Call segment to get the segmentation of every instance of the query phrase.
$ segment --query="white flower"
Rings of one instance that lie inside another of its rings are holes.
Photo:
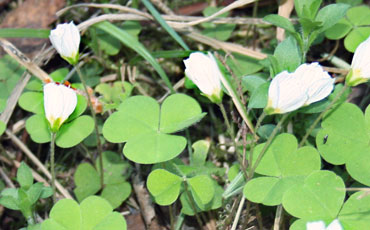
[[[49,83],[44,86],[44,108],[46,117],[50,125],[51,131],[54,132],[58,131],[60,127],[63,123],[72,113],[75,109],[77,104],[77,96],[75,90],[62,84]]]
[[[306,101],[308,100],[308,96],[305,89],[303,90],[302,82],[292,73],[288,73],[287,71],[283,71],[276,76],[272,81],[269,87],[268,98],[268,103],[266,109],[267,114],[280,113],[285,113],[293,111],[303,106]]]
[[[221,87],[221,80],[222,74],[214,57],[211,53],[206,54],[199,52],[191,53],[188,59],[184,60],[185,67],[185,73],[189,79],[193,81],[205,96],[207,96],[212,102],[217,103],[221,103],[223,93]]]
[[[346,78],[346,81],[347,85],[351,86],[355,86],[359,84],[363,83],[369,80],[370,78],[370,36],[369,38],[361,43],[356,49],[352,60],[351,69],[349,73]]]
[[[71,21],[68,25],[67,23],[57,25],[56,29],[52,30],[51,30],[49,38],[53,46],[61,56],[63,58],[73,65],[77,64],[79,56],[80,33],[76,25],[72,22]]]
[[[325,227],[325,223],[322,221],[308,222],[306,225],[306,230],[343,230],[343,228],[340,223],[338,219],[334,219],[336,220],[332,221],[328,227]]]
[[[321,66],[317,63],[313,63],[311,64],[303,64],[298,67],[295,72],[291,73],[284,71],[278,74],[272,81],[269,88],[268,97],[268,103],[265,109],[268,114],[280,113],[280,114],[293,111],[303,106],[305,106],[323,99],[330,94],[334,87],[334,79],[331,78],[327,72],[323,70]]]
[[[333,91],[335,79],[331,78],[329,74],[325,71],[323,69],[317,62],[309,64],[302,64],[295,70],[294,74],[300,78],[302,78],[302,85],[307,87],[308,99],[305,103],[306,106],[314,102],[320,101],[326,97]]]

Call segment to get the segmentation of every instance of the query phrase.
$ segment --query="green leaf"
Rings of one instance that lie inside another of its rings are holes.
[[[100,176],[92,165],[88,163],[83,163],[78,166],[76,171],[74,175],[74,180],[76,187],[74,190],[74,192],[76,196],[78,201],[81,201],[90,196],[95,194],[99,191],[101,187],[100,182]]]
[[[362,112],[355,104],[345,103],[333,111],[329,111],[321,125],[322,129],[318,133],[316,137],[316,143],[319,151],[323,158],[330,163],[335,165],[346,164],[347,171],[353,178],[363,184],[370,185],[370,171],[367,163],[370,159],[370,155],[368,154],[370,151],[369,143],[370,139],[369,115],[370,111],[369,106],[366,110],[365,117]],[[325,136],[327,141],[323,141]]]
[[[97,29],[99,30],[96,31],[98,47],[107,54],[112,56],[118,54],[122,46],[119,40],[102,30]]]
[[[27,131],[30,135],[32,140],[37,143],[43,143],[50,142],[51,138],[51,134],[49,130],[49,125],[44,115],[36,114],[27,119],[26,124],[26,129]]]
[[[94,122],[92,118],[89,116],[85,115],[77,118],[71,122],[69,123],[63,124],[59,131],[58,131],[56,139],[56,145],[62,148],[69,148],[74,146],[78,144],[83,141],[86,137],[90,135],[94,128]]]
[[[227,55],[226,62],[237,77],[241,77],[247,75],[255,73],[261,70],[263,67],[259,62],[259,60],[257,60],[248,56],[236,53],[232,53],[232,55]]]
[[[248,108],[265,108],[267,104],[268,98],[268,91],[270,83],[271,82],[267,82],[262,84],[257,88],[254,91],[251,95],[250,100],[248,104]]]
[[[201,33],[204,35],[223,41],[225,41],[230,38],[231,35],[234,30],[236,25],[234,24],[215,24],[208,22],[206,23],[202,23],[201,25],[205,28]],[[207,17],[217,12],[223,8],[224,7],[218,7],[208,6],[203,10],[203,14],[206,18]],[[225,13],[219,16],[217,17],[219,18],[225,17],[229,14]]]
[[[21,187],[27,190],[33,183],[33,177],[31,169],[23,162],[21,162],[20,166],[17,171],[17,180]]]
[[[363,3],[363,0],[336,0],[337,3],[351,4],[349,5],[354,6],[359,5]]]
[[[125,31],[106,21],[105,21],[96,25],[96,27],[101,29],[118,39],[124,44],[134,50],[150,63],[160,76],[167,86],[172,92],[174,91],[170,81],[169,80],[166,74],[159,64],[158,63],[140,42]]]
[[[220,186],[214,181],[212,181],[214,189],[214,196],[212,200],[206,204],[202,204],[196,197],[195,199],[191,192],[189,197],[193,197],[191,199],[195,200],[196,212],[207,211],[217,209],[221,207],[222,205],[222,198],[223,188]],[[180,197],[181,204],[182,206],[181,213],[192,216],[195,214],[189,199],[188,193],[185,192],[184,191]]]
[[[367,229],[370,223],[370,197],[364,192],[357,192],[350,196],[343,206],[339,214],[338,218],[341,223],[346,230]]]
[[[199,175],[188,179],[188,182],[190,186],[193,197],[194,197],[197,204],[202,204],[204,205],[208,203],[213,199],[214,195],[214,188],[212,180],[206,175]]]
[[[164,133],[171,133],[179,131],[202,119],[206,115],[202,111],[200,106],[197,101],[190,97],[184,94],[174,94],[167,98],[162,104],[161,108],[160,131]]]
[[[354,7],[350,8],[347,12],[347,14],[346,14],[348,19],[351,23],[352,24],[356,26],[365,26],[370,24],[370,17],[369,19],[370,13],[370,7],[365,5],[361,5],[363,6]]]
[[[123,150],[124,155],[129,159],[135,162],[145,164],[149,164],[161,162],[169,160],[177,156],[185,147],[186,143],[186,139],[180,136],[168,135],[167,133],[178,131],[185,128],[201,119],[204,115],[201,111],[198,103],[190,97],[182,94],[173,94],[164,100],[161,111],[159,105],[153,98],[142,96],[137,96],[131,97],[124,101],[119,107],[119,111],[112,114],[105,122],[103,128],[103,135],[108,141],[116,143],[127,142]]]
[[[53,207],[50,213],[50,218],[46,220],[42,223],[42,230],[102,230],[106,229],[113,230],[126,230],[127,228],[126,223],[122,215],[116,212],[112,212],[112,208],[108,202],[104,199],[96,196],[91,196],[87,198],[79,205],[73,200],[65,199],[58,201]]]
[[[151,1],[145,0],[141,0],[141,1],[153,16],[158,22],[170,35],[176,42],[186,50],[189,50],[189,48],[182,39],[173,28],[169,26],[165,20],[164,20],[160,14],[150,2]]]
[[[155,197],[155,202],[161,205],[169,205],[176,201],[180,193],[181,184],[182,182],[182,178],[163,169],[156,169],[149,174],[147,181],[147,185],[149,192]]]
[[[246,198],[254,202],[261,203],[268,205],[277,205],[281,203],[284,193],[293,186],[301,184],[305,177],[314,171],[320,169],[321,163],[320,157],[316,149],[308,146],[297,149],[298,145],[296,138],[293,135],[284,133],[277,136],[273,141],[257,167],[256,172],[270,177],[261,177],[250,180],[244,188],[244,194]],[[253,157],[253,161],[254,163],[262,150],[265,144],[261,144],[256,146]]]
[[[101,194],[101,197],[105,198],[111,205],[114,209],[119,207],[122,203],[122,202],[128,198],[131,192],[131,185],[127,182],[123,182],[121,183],[113,184],[109,184],[105,186]]]
[[[301,56],[296,40],[292,37],[291,36],[287,38],[277,46],[274,53],[274,57],[278,60],[278,63],[280,68],[278,72],[280,72],[286,70],[289,72],[293,72],[301,63]]]
[[[279,15],[273,14],[271,14],[264,17],[263,20],[272,24],[278,27],[280,27],[292,33],[294,33],[296,32],[294,27],[290,20],[286,18]]]
[[[317,21],[323,22],[322,23],[322,27],[320,28],[320,32],[322,32],[326,30],[336,24],[339,20],[343,18],[350,5],[344,4],[339,4],[331,4],[321,9],[320,10],[317,15],[315,19]]]
[[[191,156],[191,164],[197,166],[203,166],[205,163],[210,146],[210,141],[204,140],[199,140],[192,144],[192,148],[194,149],[193,153]]]
[[[346,37],[344,41],[344,45],[347,50],[351,52],[354,52],[359,44],[366,40],[370,35],[370,28],[368,27],[358,27],[351,31]]]
[[[65,122],[67,123],[77,118],[78,117],[86,110],[87,106],[87,100],[84,96],[77,94],[77,104],[75,109]]]
[[[140,22],[138,21],[134,21],[126,20],[123,24],[122,29],[124,30],[131,35],[135,37],[138,37],[140,33],[142,28]]]
[[[347,19],[343,18],[338,22],[338,23],[329,28],[325,31],[325,35],[327,38],[335,40],[340,39],[347,35],[352,28],[352,26],[350,22]]]
[[[69,69],[67,68],[60,68],[56,70],[51,73],[50,76],[55,82],[63,82],[65,78],[68,74],[69,73]]]
[[[332,172],[330,171],[315,171],[306,178],[303,185],[295,185],[285,192],[282,202],[284,209],[290,214],[296,217],[310,220],[327,219],[335,219],[343,203],[345,195],[345,186],[343,180]]]
[[[31,185],[31,186],[27,191],[27,195],[31,204],[35,204],[41,196],[43,191],[44,186],[43,183],[39,182],[36,183]]]
[[[103,158],[104,180],[105,185],[114,184],[125,182],[126,178],[130,176],[128,172],[129,170],[130,165],[120,157],[117,153],[109,151],[104,151],[102,154]],[[100,157],[96,158],[95,167],[96,168],[99,175],[100,175]]]
[[[6,129],[6,124],[2,121],[0,119],[0,136],[3,134]]]
[[[40,114],[44,114],[44,105],[43,94],[39,92],[24,92],[20,97],[18,101],[20,107],[25,110],[33,113]]]
[[[267,82],[266,78],[260,75],[256,75],[258,74],[254,75],[249,75],[242,77],[242,84],[245,89],[252,94],[253,94],[256,89],[263,84]]]
[[[303,176],[292,176],[283,178],[271,177],[259,177],[248,181],[243,190],[244,196],[249,200],[256,203],[261,203],[268,206],[272,206],[276,205],[281,204],[284,193],[290,188],[296,185],[302,184],[305,177]]]
[[[43,29],[23,28],[1,28],[0,31],[0,37],[5,38],[48,38],[50,33],[50,30],[48,29]]]
[[[20,210],[20,208],[18,204],[18,189],[12,188],[7,188],[1,191],[0,204],[7,208],[14,210]]]
[[[315,17],[318,10],[322,2],[322,0],[294,0],[294,3],[295,9],[299,18],[305,17],[309,19],[313,19]]]

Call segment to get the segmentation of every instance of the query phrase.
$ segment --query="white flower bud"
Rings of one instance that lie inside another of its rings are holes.
[[[323,70],[321,66],[317,63],[313,63],[311,64],[303,64],[298,67],[295,72],[291,73],[284,71],[278,74],[272,81],[269,88],[268,97],[268,103],[265,109],[268,114],[281,113],[285,113],[293,111],[299,108],[321,100],[328,96],[334,88],[334,81],[327,72]]]
[[[221,103],[223,94],[221,87],[221,80],[222,74],[214,57],[211,53],[206,54],[199,52],[195,52],[191,53],[188,59],[184,60],[185,68],[186,66],[185,73],[188,78],[193,81],[195,85],[199,88],[202,93],[209,98],[212,102],[217,103]]]
[[[347,85],[351,86],[355,86],[362,83],[367,82],[370,78],[370,37],[369,37],[359,45],[356,49],[352,60],[351,69],[349,73],[346,78],[346,81]]]
[[[71,21],[68,25],[67,23],[57,25],[56,29],[52,30],[51,30],[49,38],[53,46],[61,56],[63,58],[73,65],[77,64],[79,56],[80,33],[76,25],[72,22]]]
[[[336,220],[332,221],[328,227],[325,227],[325,223],[322,221],[308,222],[306,225],[306,230],[343,230],[343,228],[340,223],[338,219],[334,219]]]
[[[75,90],[62,84],[49,83],[44,86],[44,108],[46,117],[49,123],[52,132],[57,132],[61,126],[64,122],[72,113],[75,109],[77,104],[77,96]]]

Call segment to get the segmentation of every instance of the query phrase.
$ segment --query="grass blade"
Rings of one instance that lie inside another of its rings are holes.
[[[179,43],[179,45],[185,49],[186,50],[190,50],[183,40],[173,28],[169,26],[152,4],[147,0],[141,0],[142,2],[152,15],[165,30],[169,33],[171,37],[173,37],[175,41]]]
[[[102,30],[111,35],[119,40],[126,46],[134,50],[150,63],[160,76],[172,93],[174,93],[174,90],[170,81],[168,77],[165,72],[155,59],[143,45],[135,38],[131,35],[109,22],[105,21],[96,25],[96,27]]]
[[[5,38],[48,38],[50,33],[50,30],[46,29],[41,29],[23,28],[4,28],[0,29],[0,37]]]

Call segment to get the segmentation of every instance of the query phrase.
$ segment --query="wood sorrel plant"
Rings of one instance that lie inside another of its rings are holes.
[[[62,58],[74,67],[71,74],[65,67],[50,74],[50,82],[44,85],[39,81],[32,81],[19,99],[19,104],[24,110],[34,113],[26,122],[26,129],[35,143],[51,143],[51,166],[54,173],[54,145],[68,150],[57,149],[56,157],[60,170],[72,171],[74,177],[64,181],[77,199],[62,199],[54,204],[47,219],[38,224],[33,205],[40,198],[45,198],[40,185],[35,188],[28,169],[22,164],[16,176],[21,188],[1,191],[0,203],[9,208],[22,211],[30,227],[35,226],[42,230],[63,229],[127,229],[126,224],[121,212],[136,208],[138,203],[148,227],[154,220],[151,201],[160,206],[167,206],[162,213],[169,213],[162,221],[170,229],[181,229],[185,219],[196,221],[195,226],[199,229],[207,229],[217,220],[220,229],[247,229],[254,225],[263,228],[302,230],[337,229],[368,229],[370,225],[370,195],[352,187],[360,185],[366,191],[370,185],[370,106],[359,106],[345,101],[353,86],[369,82],[369,37],[363,37],[356,50],[347,76],[336,78],[315,55],[311,55],[311,46],[320,44],[322,36],[336,37],[332,29],[345,20],[351,22],[351,30],[357,31],[361,23],[352,15],[359,9],[343,3],[323,5],[321,0],[294,0],[296,23],[279,15],[267,15],[264,20],[285,30],[285,38],[267,55],[260,53],[256,57],[265,60],[257,61],[244,55],[246,48],[220,42],[236,34],[239,27],[227,17],[228,10],[253,1],[239,0],[225,8],[209,7],[202,14],[210,18],[183,23],[167,21],[148,0],[142,0],[151,16],[136,9],[129,10],[148,20],[155,19],[184,50],[151,51],[152,42],[142,41],[146,37],[138,35],[145,24],[132,21],[121,23],[103,21],[91,26],[90,21],[79,25],[85,32],[82,39],[78,28],[72,23],[59,25],[50,34],[51,42]],[[188,38],[226,49],[226,55],[220,50],[197,51],[189,48],[198,46],[185,43],[178,31],[186,33]],[[275,218],[272,224],[264,216],[261,206],[276,207]],[[88,104],[92,117],[83,115]],[[172,70],[180,62],[184,71]],[[178,72],[184,80],[174,84]],[[128,209],[123,202],[131,196]],[[85,54],[79,55],[80,41]],[[253,214],[258,221],[247,222]],[[109,80],[112,74],[122,77]],[[0,133],[5,129],[0,122]],[[110,14],[93,20],[101,20]],[[65,80],[73,82],[69,87]],[[183,81],[187,88],[181,88]],[[68,164],[73,160],[81,162]],[[357,192],[346,193],[351,189]]]

